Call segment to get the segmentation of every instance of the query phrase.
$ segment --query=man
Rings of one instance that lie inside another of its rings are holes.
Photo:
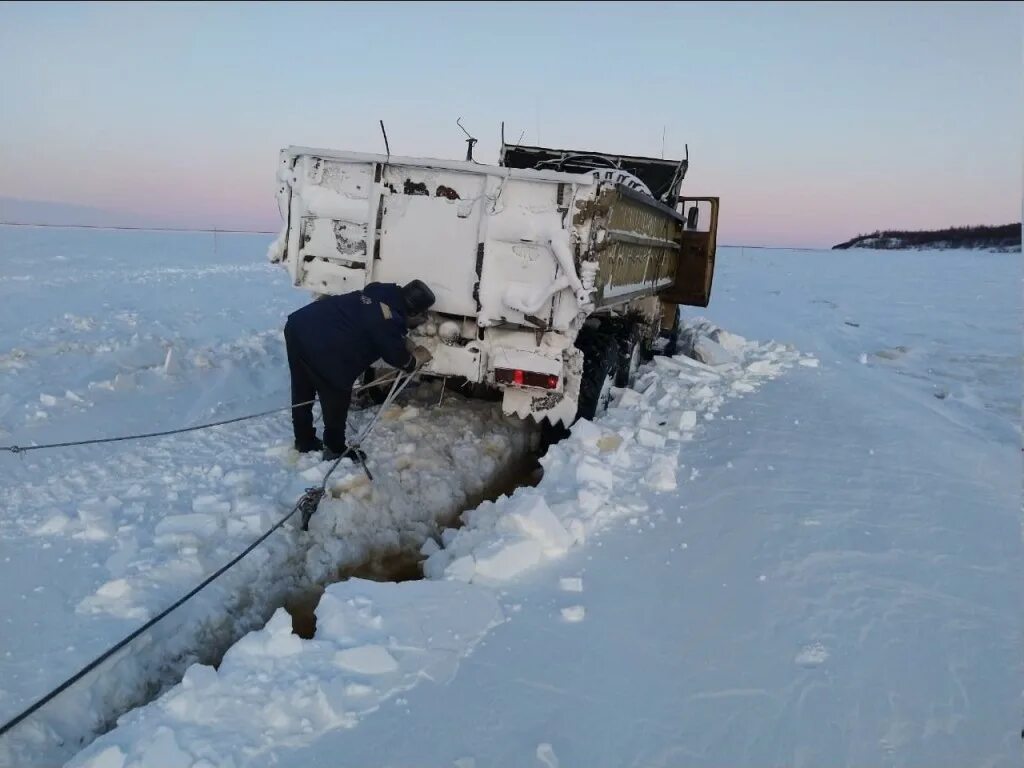
[[[292,418],[296,451],[304,453],[323,449],[323,460],[334,460],[347,451],[346,422],[354,383],[372,363],[381,358],[388,364],[405,372],[411,372],[431,359],[430,353],[421,346],[410,352],[406,342],[406,331],[422,320],[435,298],[429,287],[420,280],[414,280],[403,287],[389,283],[371,283],[361,290],[338,296],[326,296],[292,313],[286,322],[284,332],[291,379]],[[313,422],[312,403],[293,407],[311,400],[319,396],[324,420],[323,443],[317,438]],[[349,454],[353,459],[364,460],[366,455],[354,448]]]

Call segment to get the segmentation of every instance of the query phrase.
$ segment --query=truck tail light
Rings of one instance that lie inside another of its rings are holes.
[[[516,386],[540,388],[552,390],[558,388],[559,380],[558,375],[522,370],[524,369],[495,369],[495,381],[499,384],[511,384]]]

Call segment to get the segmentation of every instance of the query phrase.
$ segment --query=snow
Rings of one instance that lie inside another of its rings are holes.
[[[580,605],[573,606],[562,608],[560,612],[563,619],[568,622],[573,623],[582,621],[585,617],[585,607]]]
[[[582,578],[578,577],[564,577],[559,579],[559,586],[561,590],[571,592],[583,592],[583,587]]]
[[[456,674],[460,662],[489,630],[504,620],[501,608],[491,592],[455,582],[413,582],[386,584],[354,579],[329,586],[317,609],[318,628],[315,640],[305,641],[292,633],[290,617],[281,608],[262,629],[249,634],[229,650],[218,669],[198,664],[189,667],[180,683],[157,701],[120,719],[117,729],[76,756],[69,766],[101,766],[114,755],[120,756],[122,767],[181,764],[190,767],[202,761],[214,766],[251,762],[282,746],[310,741],[320,734],[338,728],[351,728],[387,700],[414,686],[422,679],[441,683]]]
[[[656,358],[595,422],[581,422],[544,456],[540,485],[478,504],[481,473],[501,471],[527,439],[488,404],[440,408],[430,387],[380,420],[379,486],[346,464],[303,540],[293,531],[253,553],[254,563],[181,620],[179,643],[158,635],[46,720],[55,732],[89,739],[90,705],[127,714],[72,759],[71,766],[346,764],[472,765],[1015,764],[1019,756],[1022,611],[1019,452],[1020,263],[1007,255],[967,253],[821,253],[720,249],[715,299],[704,315],[687,312],[685,349],[706,359]],[[18,586],[2,597],[11,657],[1,657],[5,711],[42,690],[42,661],[73,668],[132,623],[109,612],[158,607],[239,545],[227,523],[257,515],[262,528],[324,469],[287,449],[287,423],[269,422],[100,452],[80,448],[74,470],[38,453],[0,465],[11,501],[0,531],[7,545],[1,568]],[[59,362],[51,363],[52,383],[32,387],[38,348],[0,351],[5,384],[0,421],[19,441],[80,427],[106,428],[113,412],[142,425],[155,416],[142,395],[169,394],[165,410],[222,384],[226,358],[235,397],[212,413],[253,410],[283,393],[281,351],[273,330],[291,293],[253,283],[266,301],[246,301],[186,345],[207,348],[210,369],[187,363],[176,383],[136,370],[138,388],[115,393],[66,384],[94,405],[39,422],[29,417],[41,404],[39,393],[64,391]],[[375,551],[418,551],[426,555],[424,582],[378,583],[352,579],[328,586],[318,606],[314,639],[300,640],[268,595]],[[178,653],[186,662],[158,678],[180,682],[139,710],[102,683],[130,683]],[[226,619],[238,640],[216,669],[187,656]],[[141,341],[155,325],[174,335],[174,319],[129,302]],[[22,757],[62,754],[37,726],[17,743]],[[92,619],[73,610],[89,596],[112,600]],[[154,544],[159,521],[171,521],[164,534],[193,537],[161,548]],[[165,357],[147,351],[135,360],[159,367]],[[79,317],[99,316],[85,306],[60,308]],[[85,369],[104,353],[79,349]],[[258,594],[265,612],[239,609]],[[226,270],[201,279],[248,279]],[[108,538],[72,538],[87,529]]]
[[[328,465],[290,450],[290,423],[282,415],[174,437],[0,457],[5,502],[0,531],[4,544],[0,575],[10,588],[0,595],[5,640],[0,662],[0,714],[11,717],[224,564],[290,509],[307,485],[322,478]],[[39,269],[40,278],[23,281],[0,309],[4,329],[31,328],[32,345],[15,357],[19,365],[0,369],[0,441],[24,444],[161,429],[263,410],[288,403],[287,369],[280,330],[285,314],[304,300],[277,270],[261,272],[249,285],[246,271],[228,268],[250,262],[260,239],[244,236],[209,238],[179,235],[86,233],[0,229],[0,248],[11,250],[0,279],[22,270]],[[330,579],[338,569],[428,542],[524,452],[532,434],[525,424],[503,417],[495,404],[449,398],[438,406],[439,386],[424,385],[383,416],[366,447],[378,481],[371,486],[351,461],[340,464],[307,536],[288,526],[164,622],[0,742],[0,765],[63,761],[120,713],[176,681],[191,662],[215,658],[248,630],[260,628],[299,586]],[[44,384],[72,385],[81,395],[53,406],[39,396]],[[166,348],[182,350],[176,376],[169,380]],[[51,298],[53,282],[76,285],[59,303]],[[119,378],[136,381],[131,389],[87,386]],[[158,275],[167,284],[154,291],[137,291],[139,283]],[[40,423],[31,414],[41,401],[56,417]],[[1,337],[6,347],[24,343],[24,333]],[[55,268],[45,260],[66,252],[75,254]],[[365,411],[351,416],[355,429],[370,417]]]

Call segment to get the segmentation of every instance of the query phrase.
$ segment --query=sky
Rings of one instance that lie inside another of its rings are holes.
[[[496,163],[503,120],[508,140],[550,146],[678,158],[689,144],[690,166],[685,192],[721,196],[720,243],[821,247],[880,228],[918,229],[1017,221],[1021,216],[1024,5],[975,3],[686,4],[477,2],[453,4],[84,4],[0,3],[0,197],[108,210],[120,223],[274,230],[278,227],[274,176],[278,150],[292,144],[383,153],[378,121],[384,119],[393,154],[462,158],[466,149],[457,117],[479,138],[475,158]]]

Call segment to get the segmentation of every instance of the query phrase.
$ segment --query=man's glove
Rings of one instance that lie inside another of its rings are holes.
[[[417,368],[427,365],[432,359],[432,354],[427,349],[422,346],[417,346],[412,353],[416,361]]]

